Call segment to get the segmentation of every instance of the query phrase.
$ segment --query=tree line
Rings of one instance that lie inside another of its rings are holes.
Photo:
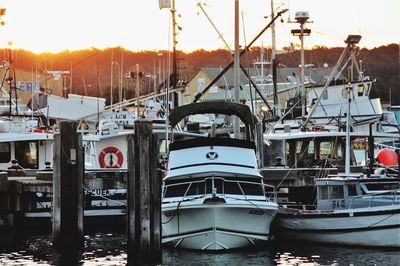
[[[12,60],[12,67],[27,71],[37,70],[39,74],[49,70],[72,71],[72,92],[85,95],[105,97],[109,101],[111,78],[113,76],[114,103],[119,98],[118,91],[122,81],[122,98],[131,98],[135,96],[134,81],[130,76],[129,72],[135,72],[137,64],[144,76],[140,79],[142,94],[153,92],[160,83],[167,79],[170,73],[168,69],[172,69],[172,57],[170,51],[131,51],[118,46],[113,48],[101,49],[92,48],[74,51],[67,50],[59,53],[45,53],[37,54],[24,50],[1,50],[2,60]],[[372,91],[372,97],[380,97],[383,102],[389,102],[390,97],[393,105],[400,105],[400,49],[398,44],[391,44],[371,49],[359,48],[357,57],[361,60],[362,69],[365,75],[377,81],[375,87]],[[222,49],[209,51],[201,49],[191,52],[177,51],[179,80],[185,82],[191,79],[200,67],[213,67],[222,68],[232,60],[232,55],[229,51]],[[305,51],[305,64],[312,64],[316,67],[322,67],[327,64],[333,67],[343,50],[343,47],[328,48],[323,46],[317,46]],[[279,67],[298,67],[300,63],[300,51],[290,52],[289,49],[287,53],[278,54]],[[255,61],[260,59],[261,47],[255,47],[241,57],[241,64],[246,67],[252,66]],[[272,51],[266,48],[265,54],[266,60]],[[122,72],[123,79],[120,78]]]

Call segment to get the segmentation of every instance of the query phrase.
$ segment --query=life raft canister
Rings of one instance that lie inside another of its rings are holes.
[[[377,155],[377,158],[379,162],[385,166],[394,166],[398,165],[398,156],[394,150],[388,149],[382,149],[384,150],[379,151]]]
[[[99,159],[100,166],[103,168],[119,168],[122,166],[123,160],[123,154],[118,148],[114,147],[106,147],[100,152]]]

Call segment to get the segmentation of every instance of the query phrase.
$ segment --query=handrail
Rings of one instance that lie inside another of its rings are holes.
[[[389,193],[393,193],[393,198],[392,205],[394,205],[396,200],[397,194],[398,193],[400,193],[400,189],[394,189],[392,190],[382,191],[374,193],[372,193],[364,195],[353,196],[350,204],[348,209],[351,209],[353,206],[355,200],[361,198],[366,198],[371,197],[368,207],[371,207],[374,199],[375,199],[376,196],[383,195]],[[391,195],[392,194],[388,195],[391,196]]]
[[[274,189],[273,193],[275,202],[277,197],[277,195],[274,186],[262,183],[252,182],[253,181],[237,180],[228,180],[222,177],[214,177],[214,179],[222,180],[223,181],[227,183],[238,183],[249,184],[258,185],[262,187],[269,187]],[[212,180],[212,177],[208,177],[201,180],[176,183],[172,184],[164,185],[164,189],[168,189],[168,187],[171,187],[185,185],[189,185],[184,195],[185,198],[188,191],[188,190],[194,182],[195,183],[204,183],[208,180]],[[243,190],[242,192],[243,196],[247,197],[246,196]],[[264,193],[264,197],[269,199],[271,197],[267,197]],[[207,195],[206,191],[204,191],[204,195]],[[225,191],[224,193],[220,193],[225,195]],[[239,187],[242,191],[241,187],[240,186]]]

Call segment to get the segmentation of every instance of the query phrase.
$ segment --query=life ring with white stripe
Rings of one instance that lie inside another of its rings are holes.
[[[106,147],[100,152],[99,157],[99,162],[101,167],[104,168],[119,168],[122,166],[123,160],[123,154],[118,148],[114,147]]]

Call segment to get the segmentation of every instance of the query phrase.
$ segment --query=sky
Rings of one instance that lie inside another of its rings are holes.
[[[0,7],[7,9],[3,20],[6,24],[0,27],[0,47],[20,48],[37,52],[57,52],[65,50],[76,50],[94,47],[101,48],[121,46],[131,50],[171,50],[170,25],[171,18],[169,9],[159,9],[159,0],[1,0]],[[312,31],[311,36],[305,37],[305,47],[310,48],[315,45],[321,45],[329,47],[344,46],[343,42],[348,34],[359,34],[363,36],[359,46],[370,48],[392,43],[400,43],[400,15],[400,0],[383,0],[378,1],[364,0],[275,0],[275,9],[290,8],[283,17],[284,21],[276,24],[277,47],[289,46],[290,42],[300,44],[298,37],[292,37],[289,30],[300,27],[295,23],[288,23],[289,19],[294,20],[295,11],[308,11],[312,22],[306,25]],[[202,49],[210,50],[224,48],[224,44],[197,5],[200,0],[175,0],[178,24],[182,29],[177,36],[177,49],[187,51]],[[239,0],[240,14],[240,42],[242,46],[250,42],[269,21],[270,7],[270,0]],[[203,0],[204,8],[231,48],[234,44],[234,0]],[[272,41],[268,30],[255,45],[270,46]]]

